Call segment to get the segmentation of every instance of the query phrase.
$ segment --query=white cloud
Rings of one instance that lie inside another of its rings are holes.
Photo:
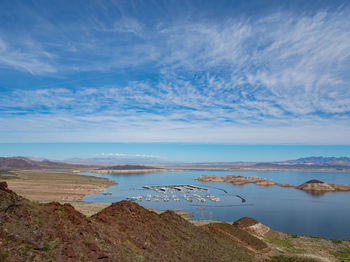
[[[159,156],[146,154],[135,154],[117,153],[102,153],[98,154],[95,154],[95,156],[99,157],[116,158],[145,158],[156,159],[160,158]]]
[[[350,129],[347,119],[329,120],[320,119],[316,121],[313,119],[295,120],[285,124],[267,123],[263,125],[253,125],[249,122],[245,125],[233,125],[229,123],[218,122],[214,124],[207,121],[192,121],[188,122],[178,121],[164,117],[146,116],[145,115],[130,117],[126,116],[122,117],[118,116],[113,117],[97,116],[79,118],[63,115],[32,115],[24,117],[0,118],[2,128],[0,132],[1,142],[88,142],[193,142],[211,142],[245,144],[278,144],[282,143],[295,144],[350,144]]]
[[[24,50],[16,49],[11,47],[2,39],[0,34],[0,67],[14,68],[22,71],[26,71],[34,75],[39,74],[44,74],[53,73],[57,71],[50,61],[54,55],[50,53],[40,49],[40,47],[33,47],[31,42],[27,42],[26,43],[27,39],[22,39],[24,42],[21,49],[26,49]]]
[[[101,21],[98,22],[99,26],[95,29],[105,32],[116,32],[127,33],[131,33],[141,38],[144,33],[144,26],[136,19],[132,17],[128,16],[124,16],[117,20],[112,24],[112,26],[108,25],[104,25]]]
[[[156,30],[148,30],[145,38],[146,27],[137,20],[127,16],[109,28],[99,27],[106,35],[98,40],[89,30],[89,42],[83,37],[72,43],[78,56],[77,64],[59,64],[61,54],[53,54],[42,47],[35,48],[28,44],[24,53],[0,40],[0,64],[39,74],[44,74],[56,71],[63,73],[70,70],[82,71],[96,70],[107,71],[116,68],[130,68],[143,69],[150,64],[150,73],[156,74],[157,80],[132,81],[122,86],[102,84],[93,88],[46,88],[30,90],[15,90],[0,97],[1,121],[8,126],[1,130],[16,131],[12,135],[31,140],[35,139],[16,130],[20,128],[17,122],[25,123],[26,129],[35,132],[43,129],[48,135],[37,139],[46,139],[88,141],[168,141],[282,143],[349,143],[350,86],[348,73],[350,69],[350,17],[348,9],[333,11],[324,10],[310,15],[281,12],[257,20],[247,19],[227,20],[217,23],[200,21],[196,23],[185,21],[159,25]],[[121,45],[115,34],[130,33],[139,37],[137,41],[131,41],[129,45]],[[335,139],[333,130],[337,130],[342,134]],[[91,59],[90,52],[102,59]],[[56,68],[52,66],[51,59],[56,61]]]

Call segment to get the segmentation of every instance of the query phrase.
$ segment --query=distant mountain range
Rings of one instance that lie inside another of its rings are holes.
[[[295,160],[291,160],[278,162],[268,162],[256,163],[249,166],[249,168],[262,169],[322,169],[341,170],[345,169],[346,170],[350,169],[350,157],[324,157],[320,156],[318,157],[312,157],[300,158]]]
[[[17,169],[61,169],[65,168],[70,169],[76,169],[87,168],[97,170],[104,169],[108,168],[108,170],[137,170],[158,169],[152,166],[146,165],[148,166],[142,165],[128,165],[120,163],[116,166],[116,162],[112,162],[104,163],[106,162],[96,164],[96,162],[90,160],[78,162],[74,163],[75,162],[54,161],[45,159],[32,159],[28,157],[23,157],[20,156],[16,157],[0,157],[0,170]]]
[[[25,169],[46,168],[72,168],[79,167],[79,165],[75,165],[67,163],[56,161],[52,161],[45,159],[40,160],[36,160],[30,159],[32,158],[17,156],[19,157],[0,157],[0,169]]]
[[[135,158],[129,157],[116,157],[118,158],[110,157],[94,157],[92,158],[72,158],[64,160],[63,162],[68,163],[75,164],[94,165],[109,166],[119,164],[127,165],[132,164],[130,165],[151,164],[163,164],[163,162],[158,159],[150,158],[144,157],[146,158],[139,157]]]
[[[333,165],[336,164],[343,164],[350,165],[350,158],[348,157],[325,157],[320,156],[316,157],[311,157],[301,158],[294,160],[290,160],[286,162],[292,163],[303,164],[324,164],[322,165],[329,164]]]
[[[214,168],[221,169],[244,170],[276,170],[311,169],[315,170],[319,169],[324,170],[350,170],[350,157],[325,157],[319,156],[317,157],[311,157],[301,158],[294,160],[270,162],[238,162],[206,163],[184,164],[178,164],[152,163],[156,166],[178,168]],[[119,162],[115,160],[105,159],[79,159],[64,161],[55,161],[43,159],[33,159],[26,157],[0,157],[0,169],[19,169],[52,168],[83,168],[89,167],[93,168],[112,167],[117,170],[128,169],[137,167],[154,168],[149,166],[149,164],[139,163],[134,161],[131,163],[123,161]]]
[[[312,156],[314,157],[299,158],[299,159],[283,161],[263,162],[231,162],[209,163],[196,163],[180,164],[168,165],[174,168],[190,168],[213,169],[240,170],[350,170],[350,157],[332,157]]]

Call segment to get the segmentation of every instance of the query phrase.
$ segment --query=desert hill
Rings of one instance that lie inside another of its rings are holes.
[[[7,188],[6,182],[0,182],[0,262],[35,261],[66,261],[70,262],[87,261],[181,261],[270,261],[274,262],[283,261],[313,262],[322,261],[344,261],[350,257],[350,241],[334,241],[312,237],[291,235],[273,230],[253,219],[245,217],[232,224],[220,222],[197,226],[171,211],[167,211],[159,215],[142,207],[135,203],[126,201],[116,202],[91,217],[87,217],[77,211],[69,204],[62,204],[55,202],[44,204],[33,202],[19,196]]]
[[[19,157],[0,157],[0,170],[27,169],[33,170],[34,169],[69,169],[73,170],[76,169],[88,171],[93,171],[99,173],[114,173],[122,172],[120,173],[139,172],[148,172],[163,171],[167,169],[152,166],[144,165],[108,165],[104,166],[98,165],[94,165],[91,163],[87,163],[83,164],[79,163],[68,163],[60,161],[53,161],[45,159],[39,160],[34,160],[30,158],[18,156]]]
[[[70,164],[62,162],[46,160],[47,159],[39,160],[35,160],[25,157],[17,156],[19,157],[0,157],[0,169],[4,170],[9,169],[31,169],[52,168],[75,168],[82,167],[82,165]]]
[[[231,235],[234,231],[227,230],[224,234],[212,234],[210,228],[198,227],[185,220],[171,211],[159,215],[131,202],[124,201],[113,204],[99,213],[89,218],[76,211],[71,205],[67,204],[62,205],[56,202],[45,204],[40,204],[24,199],[8,189],[6,182],[0,182],[0,261],[22,261],[26,259],[32,261],[259,261],[263,255],[257,255],[253,248]],[[262,241],[250,235],[250,242],[254,242],[254,246],[267,247]]]

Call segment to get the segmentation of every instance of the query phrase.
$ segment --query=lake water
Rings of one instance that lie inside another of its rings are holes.
[[[101,193],[86,196],[83,201],[104,202],[116,202],[126,198],[141,195],[163,195],[151,190],[142,190],[142,186],[149,185],[164,185],[191,184],[210,189],[210,194],[220,197],[220,202],[207,201],[203,203],[194,198],[192,203],[187,201],[183,198],[183,193],[175,193],[181,200],[176,202],[171,198],[172,194],[168,194],[170,201],[142,201],[137,203],[145,207],[159,209],[182,209],[191,213],[193,219],[210,219],[226,221],[234,221],[245,216],[251,217],[272,228],[277,230],[294,234],[321,236],[333,239],[350,239],[350,192],[341,192],[327,193],[323,195],[313,195],[294,188],[283,188],[275,186],[269,187],[258,186],[251,184],[236,186],[229,183],[215,182],[201,182],[192,179],[204,175],[213,175],[218,176],[235,175],[250,176],[254,175],[272,180],[276,182],[297,185],[301,184],[311,179],[317,179],[328,183],[343,184],[350,184],[350,172],[302,171],[235,171],[201,170],[187,170],[183,171],[172,171],[137,174],[102,174],[84,173],[82,174],[108,178],[118,183],[106,189],[112,195],[105,195]],[[237,194],[246,200],[244,204]],[[204,197],[205,193],[196,193]]]

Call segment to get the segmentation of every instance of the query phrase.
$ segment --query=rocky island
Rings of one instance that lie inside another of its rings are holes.
[[[317,179],[310,180],[302,184],[296,186],[288,184],[283,184],[275,182],[269,179],[264,178],[255,176],[247,176],[249,177],[239,176],[230,175],[228,176],[219,177],[217,176],[202,176],[194,179],[203,182],[225,182],[230,183],[234,185],[243,185],[251,183],[261,186],[271,186],[290,187],[306,191],[311,193],[315,192],[316,193],[335,192],[346,191],[350,191],[350,185],[329,184],[322,181],[316,180]]]

